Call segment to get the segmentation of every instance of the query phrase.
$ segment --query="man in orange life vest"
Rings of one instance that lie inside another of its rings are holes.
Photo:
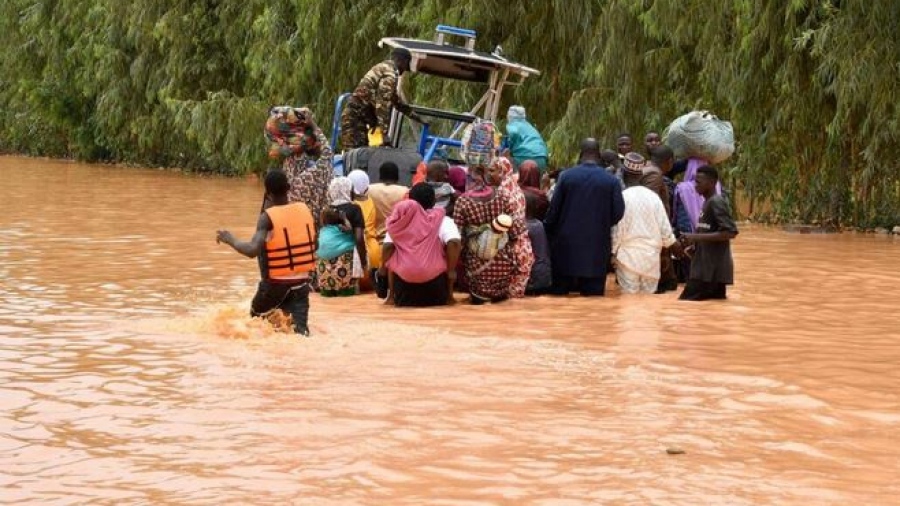
[[[258,258],[261,276],[257,291],[251,304],[251,316],[263,316],[277,308],[292,315],[295,333],[309,337],[308,321],[309,303],[309,273],[315,268],[315,257],[316,239],[315,222],[307,205],[300,202],[288,203],[290,184],[285,173],[280,170],[270,170],[265,177],[265,207],[258,220],[255,235],[247,242],[238,241],[228,230],[217,230],[217,243],[225,243],[249,258]]]

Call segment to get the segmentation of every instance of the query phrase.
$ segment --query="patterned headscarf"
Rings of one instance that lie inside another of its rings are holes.
[[[352,194],[353,182],[347,177],[340,176],[333,179],[329,186],[328,193],[331,205],[334,206],[350,203],[352,199]]]
[[[512,193],[519,189],[514,177],[513,166],[509,159],[505,157],[496,157],[492,163],[492,166],[499,167],[501,175],[501,182],[500,187],[503,188]]]

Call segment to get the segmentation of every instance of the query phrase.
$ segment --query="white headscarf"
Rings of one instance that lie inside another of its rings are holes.
[[[368,174],[361,170],[357,169],[350,172],[347,177],[351,180],[353,190],[356,195],[365,195],[368,190],[370,184],[370,180]]]

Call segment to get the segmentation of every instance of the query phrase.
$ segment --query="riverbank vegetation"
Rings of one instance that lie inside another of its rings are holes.
[[[580,137],[601,136],[610,146],[617,131],[630,130],[638,142],[647,129],[661,130],[675,117],[694,108],[710,110],[734,123],[739,153],[726,164],[729,183],[750,201],[745,203],[755,219],[869,226],[900,223],[900,113],[900,3],[895,0],[848,1],[844,0],[572,0],[565,2],[438,0],[130,0],[5,0],[0,7],[0,151],[231,173],[258,171],[267,167],[261,129],[270,104],[309,104],[328,132],[334,101],[339,93],[351,90],[366,69],[386,55],[376,44],[383,35],[431,38],[435,24],[442,23],[477,29],[479,49],[489,50],[499,43],[507,56],[544,72],[505,98],[508,104],[521,102],[548,139],[557,164],[570,164]],[[453,107],[469,104],[479,88],[414,75],[407,84],[407,95],[426,105]]]

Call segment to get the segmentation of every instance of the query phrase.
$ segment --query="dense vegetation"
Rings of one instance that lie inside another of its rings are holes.
[[[386,54],[375,44],[381,36],[431,37],[435,24],[445,23],[477,29],[481,50],[501,44],[507,56],[544,71],[505,99],[523,104],[550,141],[557,164],[570,163],[578,139],[592,133],[611,143],[616,132],[629,129],[639,140],[647,129],[663,129],[675,116],[695,108],[709,109],[734,122],[740,153],[727,164],[730,183],[750,199],[756,218],[867,225],[900,223],[900,115],[900,1],[882,0],[579,0],[531,2],[519,0],[3,0],[0,9],[0,151],[237,173],[263,169],[266,164],[261,132],[267,106],[281,103],[310,104],[327,131],[336,95],[351,89],[364,71]],[[407,93],[426,104],[451,106],[469,101],[479,90],[415,75],[407,84]]]

